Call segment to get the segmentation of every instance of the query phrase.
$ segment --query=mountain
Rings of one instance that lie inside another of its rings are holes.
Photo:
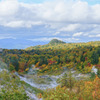
[[[66,43],[62,41],[57,39],[53,39],[48,43],[52,45],[59,44],[64,44]]]
[[[95,47],[100,46],[100,41],[93,41],[85,43],[86,42],[80,43],[66,43],[60,40],[54,39],[52,40],[48,43],[49,44],[43,45],[32,46],[25,49],[26,50],[39,49],[43,49],[41,50],[46,49],[56,49],[54,50],[61,49],[68,49],[71,48],[69,49],[73,48],[72,49],[80,47],[79,48],[82,46],[97,46]]]
[[[52,39],[49,43],[45,45],[41,45],[33,46],[26,48],[26,50],[39,49],[48,49],[52,47],[54,48],[58,47],[57,48],[62,45],[66,44],[68,44],[62,41],[57,39]]]

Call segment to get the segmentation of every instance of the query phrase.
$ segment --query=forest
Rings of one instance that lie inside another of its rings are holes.
[[[82,80],[75,80],[75,78],[73,78],[69,70],[69,74],[64,74],[63,77],[57,80],[59,84],[56,88],[46,90],[37,94],[38,98],[42,98],[44,100],[99,100],[100,96],[99,93],[100,95],[100,41],[91,42],[85,43],[64,43],[64,42],[59,40],[53,39],[48,44],[31,47],[24,49],[3,49],[2,53],[0,53],[0,57],[1,56],[3,60],[7,65],[8,70],[12,73],[17,72],[20,74],[27,74],[27,73],[32,66],[33,65],[38,69],[37,74],[38,75],[59,75],[64,72],[65,69],[73,69],[83,74],[90,74],[90,77]],[[95,76],[95,73],[91,73],[91,69],[93,68],[94,65],[98,70],[97,74]]]
[[[72,43],[74,44],[57,43],[53,40],[54,42],[54,44],[49,44],[48,48],[47,45],[42,45],[44,46],[36,50],[36,46],[35,48],[31,50],[27,48],[26,50],[20,50],[14,49],[10,50],[4,49],[1,55],[4,59],[4,62],[8,64],[9,68],[9,70],[13,71],[15,70],[20,72],[24,72],[28,70],[34,63],[35,67],[39,68],[39,73],[48,73],[60,70],[63,70],[63,67],[72,68],[74,67],[77,71],[78,70],[83,73],[89,73],[94,64],[99,70],[100,66],[100,45],[99,47],[100,42],[95,42],[94,45],[91,41],[91,43],[82,44],[84,43],[76,44]]]

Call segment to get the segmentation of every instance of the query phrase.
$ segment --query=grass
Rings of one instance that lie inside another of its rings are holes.
[[[60,69],[56,70],[49,70],[48,72],[42,73],[38,73],[38,76],[47,75],[52,75],[56,76],[62,74],[64,70],[63,69]]]

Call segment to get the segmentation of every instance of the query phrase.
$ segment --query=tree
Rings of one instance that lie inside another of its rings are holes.
[[[70,88],[70,92],[71,91],[75,83],[75,78],[72,77],[72,74],[70,70],[69,75],[67,79],[67,85],[66,86]]]
[[[14,66],[11,64],[9,66],[9,70],[11,71],[15,70]]]
[[[81,59],[79,60],[84,62],[85,60],[85,56],[84,58],[83,53],[80,58]]]
[[[39,63],[41,62],[37,62],[35,66],[35,67],[39,67]]]
[[[93,80],[94,80],[96,76],[94,72],[92,73],[91,74],[90,79]]]
[[[11,63],[15,68],[16,71],[20,70],[19,69],[19,63],[17,57],[12,57],[11,62]]]
[[[48,64],[47,58],[45,56],[43,63],[44,61],[44,64]]]
[[[100,45],[99,48],[97,50],[98,55],[100,56]]]
[[[100,69],[98,69],[97,74],[97,75],[100,79]]]
[[[69,60],[67,54],[65,57],[65,62],[68,62]]]
[[[61,85],[61,87],[63,87],[67,85],[67,75],[66,72],[62,78],[58,80],[58,83],[62,84]]]
[[[57,64],[61,63],[60,62],[60,58],[57,59]]]
[[[97,64],[99,61],[99,56],[97,52],[95,51],[94,50],[91,56],[92,60],[91,59],[92,64]]]
[[[0,81],[0,86],[4,86],[0,89],[0,100],[29,100],[29,98],[26,93],[24,87],[26,85],[22,84],[22,83],[19,78],[14,75],[14,74],[6,72],[7,71],[2,71],[4,72],[0,72],[0,79],[2,78],[2,81],[1,79]]]
[[[84,65],[82,65],[82,69],[84,69]]]
[[[70,90],[71,91],[75,83],[75,78],[72,77],[71,70],[67,76],[66,72],[63,77],[57,81],[61,84],[61,87],[64,87],[65,86],[69,88]]]

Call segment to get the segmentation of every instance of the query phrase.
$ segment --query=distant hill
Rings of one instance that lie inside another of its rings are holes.
[[[59,47],[62,43],[62,45],[65,44],[66,44],[66,43],[60,40],[56,39],[52,39],[49,43],[45,45],[41,45],[33,46],[26,48],[26,50],[39,49],[49,48],[58,46],[59,44]]]
[[[83,46],[100,46],[100,41],[93,41],[85,43],[84,42],[82,43],[66,43],[60,40],[54,39],[52,40],[48,43],[49,44],[43,45],[32,46],[25,49],[26,50],[39,49],[43,49],[41,50],[46,49],[71,49],[72,47],[72,49]]]
[[[52,45],[59,44],[64,44],[66,43],[62,41],[57,39],[53,39],[48,43]]]

